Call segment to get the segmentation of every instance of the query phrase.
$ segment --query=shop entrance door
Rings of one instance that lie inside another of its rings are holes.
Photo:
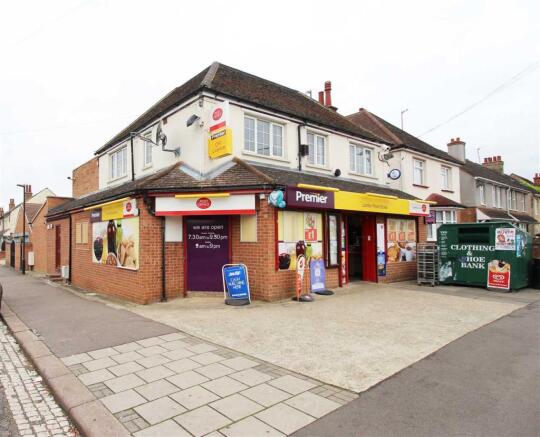
[[[56,224],[55,229],[55,266],[56,270],[59,270],[61,266],[61,226]]]
[[[347,229],[348,271],[349,281],[360,280],[375,282],[377,281],[376,266],[376,235],[375,216],[367,214],[366,215],[354,214],[347,217]]]
[[[187,291],[223,291],[222,276],[222,266],[230,262],[229,219],[225,216],[215,216],[213,217],[190,217],[186,219],[186,231],[185,252],[187,272]]]
[[[10,267],[15,267],[15,243],[13,240],[10,244]]]

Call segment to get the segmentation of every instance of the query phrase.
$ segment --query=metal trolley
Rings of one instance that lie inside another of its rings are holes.
[[[436,243],[419,243],[417,249],[417,281],[418,285],[427,284],[434,286],[439,284],[439,260],[438,247]]]

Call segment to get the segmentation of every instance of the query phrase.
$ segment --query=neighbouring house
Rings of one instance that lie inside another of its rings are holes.
[[[537,223],[532,224],[532,230],[531,232],[535,235],[540,234],[540,173],[535,173],[532,181],[524,177],[515,174],[511,174],[511,176],[530,191],[530,205],[531,203],[530,209],[533,217]]]
[[[72,253],[67,259],[71,283],[77,286],[140,303],[146,303],[203,291],[223,293],[222,266],[229,263],[247,265],[252,298],[272,300],[293,296],[296,286],[296,265],[302,256],[326,269],[326,287],[340,287],[353,280],[394,281],[416,277],[416,244],[426,239],[423,217],[429,215],[429,204],[387,184],[387,164],[380,159],[394,144],[342,117],[333,106],[330,81],[316,100],[303,93],[216,62],[172,91],[96,151],[94,159],[73,171],[74,199],[49,210],[46,221],[52,226],[59,226],[71,239],[60,239],[61,253]],[[352,147],[365,150],[364,158],[348,154]],[[309,261],[303,291],[311,286]]]
[[[360,108],[357,112],[346,117],[360,127],[367,129],[391,144],[391,153],[386,157],[388,177],[387,181],[392,188],[398,189],[420,199],[433,202],[430,216],[425,218],[428,241],[437,241],[437,228],[443,223],[460,223],[460,212],[464,207],[461,203],[461,190],[459,174],[462,162],[448,153],[429,144],[392,124],[364,108]],[[351,146],[350,155],[361,162],[365,159],[363,149]],[[398,170],[399,177],[393,179],[390,170]]]
[[[8,211],[3,213],[0,228],[3,232],[0,236],[0,243],[5,251],[5,261],[6,265],[19,269],[21,268],[21,252],[20,248],[23,236],[22,231],[22,220],[19,232],[17,226],[22,217],[23,203],[15,204],[14,199],[10,199]],[[35,212],[36,205],[42,205],[48,196],[54,196],[54,193],[46,187],[34,195],[30,184],[24,187],[24,196],[26,200],[26,205],[28,209],[26,216],[28,217],[32,215],[32,211]],[[28,228],[25,236],[28,241]]]
[[[457,159],[463,160],[460,170],[461,201],[466,207],[461,214],[463,222],[506,221],[514,223],[522,229],[531,232],[538,221],[532,216],[530,199],[532,195],[531,190],[510,176],[504,173],[504,163],[501,156],[486,157],[482,164],[475,163],[465,158],[465,142],[458,138],[451,140],[448,146],[449,154]]]

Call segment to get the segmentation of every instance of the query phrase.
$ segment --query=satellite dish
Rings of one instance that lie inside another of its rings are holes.
[[[155,143],[159,146],[165,147],[167,143],[167,136],[163,133],[162,126],[162,122],[160,121],[157,127],[156,132]]]

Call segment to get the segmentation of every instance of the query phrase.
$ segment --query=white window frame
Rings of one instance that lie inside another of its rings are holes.
[[[373,176],[374,172],[373,165],[373,160],[374,152],[373,148],[368,147],[353,143],[349,143],[350,172],[356,174],[364,176]],[[360,150],[362,155],[363,167],[364,171],[360,171],[358,164],[358,160]],[[369,152],[369,161],[370,165],[369,171],[367,171],[367,156],[366,152]]]
[[[517,193],[515,190],[511,190],[510,193],[510,202],[509,209],[516,211],[518,210],[517,207]]]
[[[443,224],[448,224],[457,223],[457,211],[454,209],[445,209],[441,210],[435,210],[435,223],[427,225],[427,241],[437,241],[437,231],[439,227]]]
[[[523,192],[521,195],[521,210],[522,212],[526,212],[526,196]]]
[[[426,161],[421,159],[415,158],[413,158],[413,183],[414,185],[425,186],[425,177]],[[416,175],[417,169],[420,173],[420,181],[419,183],[416,179]]]
[[[245,153],[252,154],[263,157],[280,158],[284,158],[285,152],[285,125],[280,123],[276,123],[267,119],[260,118],[249,115],[244,115],[244,141],[243,152]],[[258,141],[258,129],[259,123],[269,123],[269,129],[268,133],[269,137],[269,154],[266,154],[259,152]],[[253,150],[249,148],[247,143],[246,126],[246,120],[251,120],[254,124]],[[281,144],[274,143],[274,129],[278,128],[281,129]],[[274,153],[276,147],[281,147],[281,154]]]
[[[113,181],[125,177],[127,174],[127,145],[125,145],[111,153],[110,153],[109,157],[110,171],[110,180]],[[122,156],[122,160],[120,162],[120,156]],[[119,164],[121,164],[121,168],[119,168]]]
[[[311,166],[325,168],[327,167],[328,159],[328,140],[327,136],[316,133],[317,132],[307,131],[308,155],[308,165]],[[318,149],[320,145],[318,140],[322,140],[323,151],[322,155],[318,153]],[[310,144],[310,137],[313,138],[313,144]]]
[[[147,168],[152,166],[153,164],[153,148],[152,150],[153,144],[150,142],[146,140],[149,139],[151,140],[151,131],[147,132],[142,136],[146,139],[144,140],[143,141],[143,168]],[[150,159],[149,161],[147,160],[148,156],[148,150],[150,154]]]
[[[452,168],[444,165],[441,165],[441,174],[442,182],[441,180],[442,189],[448,191],[452,190]]]
[[[484,184],[479,184],[478,187],[479,198],[480,204],[485,206],[486,205],[485,188]]]

